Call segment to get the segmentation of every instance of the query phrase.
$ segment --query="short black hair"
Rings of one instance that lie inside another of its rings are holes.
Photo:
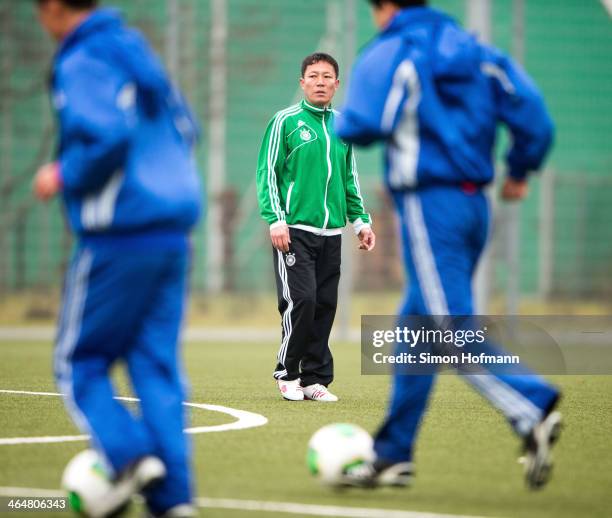
[[[309,55],[304,58],[301,65],[301,77],[304,77],[305,72],[307,67],[316,63],[323,61],[328,63],[333,66],[337,79],[339,76],[339,66],[337,61],[330,55],[326,53],[320,52],[316,52]]]
[[[424,6],[428,4],[427,0],[386,0],[396,5],[401,8],[410,7],[415,7]],[[371,5],[375,6],[380,7],[385,0],[368,0]]]
[[[80,10],[91,9],[97,7],[99,0],[58,0],[63,4],[68,7],[76,10]],[[48,0],[36,0],[39,5],[44,3]]]

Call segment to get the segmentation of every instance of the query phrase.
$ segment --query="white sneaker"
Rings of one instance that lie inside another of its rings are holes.
[[[129,479],[130,475],[134,479],[132,484],[136,487],[136,491],[142,490],[166,477],[166,469],[164,464],[158,457],[152,456],[148,456],[139,460],[134,466],[126,475]]]
[[[131,497],[137,493],[151,486],[162,479],[166,476],[166,470],[164,464],[158,457],[152,456],[148,456],[142,458],[129,468],[123,472],[115,482],[111,491],[107,494],[106,499],[109,508],[108,515],[113,515],[116,509],[120,509],[130,502]]]
[[[338,401],[338,397],[330,392],[326,386],[317,383],[302,388],[304,397],[306,399],[317,401],[328,402],[334,402]]]
[[[552,448],[558,439],[562,428],[562,421],[561,414],[557,411],[549,413],[540,423],[538,423],[526,438],[524,447],[526,455],[519,460],[524,464],[526,481],[529,488],[536,490],[542,488],[550,480],[553,465]]]
[[[300,378],[295,380],[288,381],[284,380],[278,380],[278,386],[282,396],[285,400],[294,401],[299,401],[304,400],[304,395],[303,390],[300,383]]]
[[[342,480],[342,485],[353,487],[372,488],[384,486],[397,487],[408,487],[411,483],[414,476],[414,468],[412,462],[400,462],[396,463],[388,462],[379,459],[373,463],[367,462],[363,462],[350,465],[343,471]]]

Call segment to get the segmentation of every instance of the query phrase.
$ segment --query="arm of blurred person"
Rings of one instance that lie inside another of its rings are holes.
[[[508,128],[512,136],[511,144],[506,156],[508,171],[508,179],[502,190],[502,198],[507,199],[522,199],[527,193],[527,186],[524,182],[531,171],[535,171],[541,168],[553,142],[554,136],[554,126],[545,104],[543,97],[533,81],[519,64],[495,49],[489,49],[482,66],[492,82],[496,97],[498,117]]]
[[[58,193],[62,188],[62,183],[59,171],[59,166],[57,162],[53,162],[43,165],[38,169],[33,182],[33,190],[36,197],[43,201],[47,201]]]
[[[528,184],[527,180],[516,180],[511,177],[507,177],[504,182],[501,192],[501,198],[507,201],[519,201],[525,198],[529,191]]]
[[[411,93],[411,78],[416,80],[416,70],[410,61],[404,61],[398,67],[396,57],[402,50],[403,42],[402,38],[394,38],[371,46],[364,51],[352,70],[345,101],[335,122],[336,133],[344,140],[358,145],[365,146],[387,138],[392,134],[400,118],[404,106]]]
[[[88,58],[75,66],[65,65],[64,69],[58,71],[57,84],[63,98],[59,111],[62,133],[58,172],[64,191],[80,195],[84,195],[100,189],[114,173],[124,165],[127,159],[132,132],[136,119],[136,87],[107,63],[97,59]]]

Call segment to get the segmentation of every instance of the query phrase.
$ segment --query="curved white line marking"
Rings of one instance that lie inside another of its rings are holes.
[[[257,427],[265,425],[269,420],[262,415],[251,412],[218,405],[184,402],[185,405],[206,410],[224,413],[236,418],[238,420],[231,423],[216,425],[196,427],[186,428],[185,432],[191,434],[214,432],[219,432],[233,430],[238,430]]]
[[[215,412],[220,412],[236,418],[234,422],[217,425],[194,427],[186,428],[184,433],[194,434],[238,430],[262,426],[269,422],[267,418],[259,414],[247,411],[216,405],[198,403],[184,402],[183,404],[187,406]],[[67,435],[63,436],[22,437],[8,438],[0,438],[0,445],[32,444],[53,443],[83,441],[89,439],[89,435]],[[11,394],[63,397],[61,393],[23,391],[13,390],[4,390],[0,389],[0,393]],[[115,397],[119,400],[135,402],[140,400],[138,398],[126,397]]]

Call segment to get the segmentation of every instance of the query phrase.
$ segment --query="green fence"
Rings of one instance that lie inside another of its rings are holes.
[[[211,282],[210,249],[219,246],[223,289],[239,291],[269,291],[273,284],[267,230],[258,217],[254,187],[255,162],[262,133],[271,115],[298,99],[299,65],[303,56],[318,49],[334,53],[341,63],[341,80],[347,80],[347,67],[355,51],[374,34],[365,0],[221,0],[216,6],[226,6],[227,26],[224,57],[211,59],[216,19],[215,0],[120,0],[114,2],[134,25],[143,30],[177,76],[203,124],[206,138],[197,152],[203,176],[208,176],[210,156],[215,153],[224,160],[222,187],[209,198],[209,205],[222,216],[223,225],[215,229],[204,223],[195,231],[194,289],[203,291]],[[490,0],[492,42],[509,52],[521,51],[525,65],[543,90],[557,126],[556,146],[547,167],[552,181],[534,181],[532,194],[520,213],[520,271],[514,273],[508,267],[506,211],[496,208],[490,283],[494,292],[503,293],[510,278],[518,276],[521,294],[594,298],[612,295],[611,183],[612,155],[608,141],[612,131],[612,24],[599,1],[567,0],[560,2],[529,0],[520,19],[516,17],[518,0]],[[45,206],[33,202],[29,185],[36,167],[52,156],[54,143],[53,121],[46,94],[46,82],[54,45],[37,26],[33,2],[0,0],[0,293],[24,289],[39,289],[58,285],[72,246],[57,201]],[[380,191],[380,151],[359,152],[358,161],[365,197],[380,227],[378,253],[352,257],[357,289],[384,289],[396,287],[401,274],[389,204]],[[224,105],[225,149],[209,149],[216,106]],[[466,22],[466,1],[449,0],[432,3]],[[222,104],[213,87],[215,70],[223,70],[225,82]],[[360,272],[375,272],[365,278]]]

